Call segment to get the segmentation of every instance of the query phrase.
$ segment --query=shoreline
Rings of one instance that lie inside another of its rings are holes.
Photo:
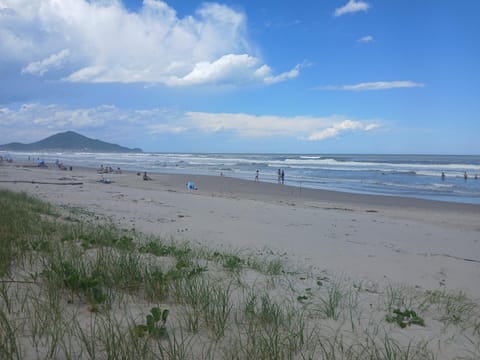
[[[428,163],[397,164],[395,159],[384,164],[384,169],[380,164],[361,163],[368,160],[369,155],[363,155],[367,158],[360,161],[360,169],[367,166],[364,170],[356,169],[355,174],[349,174],[348,166],[335,170],[337,165],[342,165],[342,155],[338,155],[339,161],[335,162],[336,155],[332,155],[334,163],[333,168],[327,166],[322,172],[327,172],[323,175],[318,175],[318,164],[314,164],[312,170],[316,175],[307,175],[309,167],[296,171],[297,165],[290,170],[287,163],[282,165],[281,161],[287,154],[279,159],[275,159],[276,154],[271,154],[271,158],[263,159],[254,158],[250,164],[245,156],[239,160],[234,158],[225,160],[222,156],[209,158],[207,153],[208,162],[200,156],[197,163],[195,154],[180,154],[172,159],[143,157],[139,158],[120,157],[116,158],[111,154],[101,154],[98,158],[91,154],[85,153],[78,158],[59,154],[61,162],[75,166],[95,168],[100,164],[111,164],[114,168],[118,166],[129,171],[147,171],[153,174],[166,174],[192,176],[209,176],[216,177],[223,173],[227,177],[246,180],[254,180],[254,167],[257,161],[263,160],[259,164],[261,182],[277,183],[276,167],[281,168],[286,167],[287,175],[286,184],[295,188],[329,191],[355,195],[385,196],[389,197],[459,203],[464,204],[480,205],[480,182],[476,183],[473,174],[480,170],[467,163],[463,165],[469,167],[472,172],[472,182],[464,182],[462,164],[456,164],[447,174],[446,179],[441,178],[442,168],[442,161],[427,169]],[[53,163],[56,158],[55,154],[47,154],[45,160]],[[240,161],[237,165],[223,165],[222,160],[229,161]],[[18,156],[19,161],[26,160],[27,153]],[[432,171],[438,171],[438,177],[432,175]],[[417,170],[420,175],[413,177],[407,174],[416,174]],[[286,159],[294,161],[305,161],[300,159]],[[266,156],[264,153],[257,156]],[[381,157],[389,155],[377,155]],[[246,165],[242,161],[247,161]]]
[[[246,196],[256,196],[263,200],[271,200],[273,196],[285,199],[292,198],[298,200],[354,205],[363,207],[378,206],[383,208],[402,207],[414,209],[445,211],[469,211],[480,214],[480,204],[421,198],[382,194],[372,194],[304,187],[265,181],[257,181],[228,176],[174,173],[157,171],[147,173],[153,177],[160,176],[162,184],[182,191],[186,187],[182,180],[195,182],[198,186],[198,193],[210,192],[231,193]],[[6,166],[35,169],[41,169],[36,166],[25,162],[15,162]],[[75,171],[101,174],[94,167],[74,166]],[[122,174],[143,174],[144,170],[122,170]],[[41,170],[51,170],[60,171],[55,165],[48,163],[49,167]],[[107,177],[120,175],[113,173],[103,173]],[[65,170],[65,175],[72,174],[69,170]]]
[[[145,181],[133,171],[120,174],[102,174],[113,181],[109,184],[97,182],[101,177],[95,169],[75,167],[72,171],[63,171],[54,168],[44,169],[13,164],[0,167],[0,187],[16,191],[25,191],[57,205],[80,207],[108,218],[122,228],[133,229],[149,234],[216,247],[224,247],[248,251],[268,249],[285,255],[285,260],[322,271],[359,280],[382,283],[402,283],[426,289],[458,289],[480,299],[480,289],[474,285],[480,277],[480,227],[478,223],[480,209],[477,205],[374,195],[364,195],[295,187],[219,176],[151,173],[152,181]],[[16,181],[82,182],[84,185],[48,185],[13,182]],[[194,181],[199,190],[187,190],[186,181]]]

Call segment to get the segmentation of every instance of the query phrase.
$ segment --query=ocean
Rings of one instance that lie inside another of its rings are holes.
[[[10,153],[11,158],[25,161],[28,157],[53,162],[57,159],[68,166],[85,166],[97,168],[101,165],[136,171],[146,171],[150,173],[171,173],[225,176],[253,180],[258,168],[261,181],[277,183],[277,169],[285,170],[285,184],[298,187],[304,187],[340,191],[344,192],[418,198],[465,203],[480,204],[480,156],[434,155],[390,155],[326,154],[284,154],[176,153],[77,153],[59,152],[57,153]],[[467,180],[463,179],[465,171],[468,176]],[[443,171],[446,177],[440,177]]]

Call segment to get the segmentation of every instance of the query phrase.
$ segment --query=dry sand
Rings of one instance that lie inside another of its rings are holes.
[[[97,182],[102,177],[93,169],[74,168],[72,172],[52,168],[46,169],[10,164],[0,166],[0,188],[27,192],[55,204],[85,208],[108,217],[123,228],[134,228],[142,232],[215,246],[237,249],[268,249],[282,253],[293,263],[356,280],[374,282],[382,285],[396,283],[427,289],[449,289],[462,290],[473,298],[480,299],[480,206],[391,197],[359,195],[308,189],[222,177],[161,174],[150,174],[153,181],[145,181],[134,173],[104,174],[112,183],[108,184]],[[188,190],[185,185],[187,181],[194,181],[199,190]],[[59,185],[59,183],[83,182],[83,185]]]

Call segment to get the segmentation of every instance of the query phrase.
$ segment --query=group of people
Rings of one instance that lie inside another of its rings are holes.
[[[72,171],[73,169],[73,167],[71,166],[67,169],[67,167],[61,162],[57,159],[55,162],[55,164],[60,170],[68,170]]]
[[[117,169],[115,170],[110,166],[105,166],[104,168],[103,164],[97,169],[97,173],[101,174],[105,174],[112,173],[121,174],[122,172],[120,168],[121,167],[117,167]]]
[[[463,176],[466,181],[469,177],[468,173],[465,171]],[[441,175],[442,180],[445,180],[446,177],[445,172],[442,172]],[[479,178],[477,174],[475,174],[474,177],[474,179],[478,179]]]
[[[4,162],[4,161],[8,163],[12,163],[13,161],[13,159],[7,155],[5,157],[1,155],[0,156],[0,163]]]
[[[466,171],[464,173],[464,179],[467,180],[469,176],[468,175]],[[474,179],[478,179],[478,175],[476,173],[474,176]]]
[[[285,177],[285,173],[283,169],[278,169],[277,172],[277,178],[278,184],[284,184]],[[259,180],[259,175],[260,173],[258,169],[257,168],[255,175],[255,181],[258,182]]]

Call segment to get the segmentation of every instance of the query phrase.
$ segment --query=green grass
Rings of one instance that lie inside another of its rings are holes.
[[[465,293],[460,291],[433,290],[435,291],[426,291],[423,298],[425,307],[435,311],[435,318],[440,321],[442,321],[446,326],[451,325],[455,325],[470,324],[476,317],[477,312],[478,314],[479,305],[471,299],[467,297]]]
[[[16,193],[4,190],[0,190],[0,250],[0,277],[10,274],[12,264],[21,259],[26,250],[35,248],[35,242],[40,247],[43,239],[43,235],[47,232],[49,233],[55,229],[50,226],[52,222],[43,220],[48,216],[51,217],[56,215],[53,208],[49,204],[42,202],[23,193]]]
[[[320,297],[320,303],[318,307],[318,311],[322,316],[336,320],[338,319],[343,303],[345,297],[345,293],[341,286],[341,282],[336,280],[329,282],[326,286],[326,293]]]
[[[307,274],[293,268],[280,256],[268,251],[255,255],[246,255],[241,251],[220,251],[164,239],[149,237],[137,232],[118,229],[103,218],[76,207],[57,208],[25,194],[0,191],[0,354],[7,359],[20,359],[29,354],[36,358],[101,359],[194,359],[198,358],[259,359],[338,359],[346,360],[377,359],[435,359],[438,351],[433,342],[451,340],[444,329],[431,328],[432,324],[451,326],[466,348],[465,353],[476,353],[480,348],[480,328],[478,303],[459,292],[416,291],[400,286],[390,286],[376,294],[361,291],[350,284],[348,279],[330,280],[323,274]],[[396,330],[405,332],[400,338],[384,329],[395,329],[386,322],[385,312],[391,315],[388,319],[400,324],[413,324],[421,317],[411,309],[418,309],[432,335],[428,334],[428,343],[410,331],[411,327]]]

